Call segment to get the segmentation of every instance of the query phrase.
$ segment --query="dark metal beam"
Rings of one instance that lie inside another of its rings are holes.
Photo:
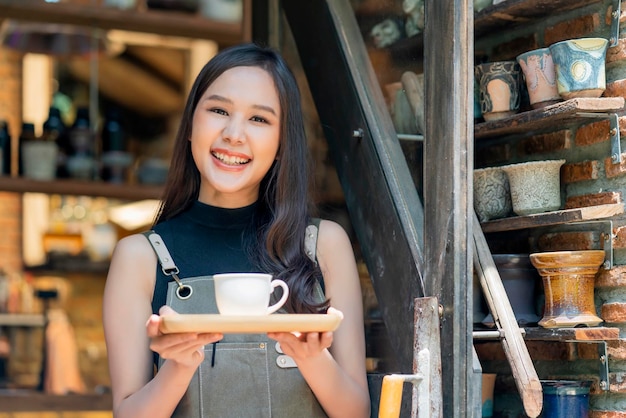
[[[282,1],[282,6],[295,39],[301,60],[343,189],[348,210],[369,271],[400,371],[411,372],[413,355],[413,304],[415,298],[423,296],[422,282],[423,210],[398,140],[381,91],[362,39],[355,17],[348,0],[318,0],[296,1]]]

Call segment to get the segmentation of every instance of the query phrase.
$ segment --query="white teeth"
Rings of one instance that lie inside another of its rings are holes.
[[[239,165],[247,163],[251,160],[246,159],[239,157],[234,156],[230,156],[220,153],[218,153],[214,152],[213,155],[221,161],[226,164],[233,165]]]

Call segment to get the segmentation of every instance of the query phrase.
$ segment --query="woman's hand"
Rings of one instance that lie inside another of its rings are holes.
[[[332,345],[333,339],[333,332],[316,332],[302,333],[296,332],[292,333],[288,332],[275,332],[267,334],[269,338],[273,339],[279,342],[282,350],[285,354],[291,357],[296,361],[306,360],[317,356]],[[343,314],[338,310],[331,307],[328,310],[327,314],[339,315],[343,318]]]
[[[146,324],[147,334],[150,339],[150,349],[159,354],[160,357],[174,362],[182,366],[194,368],[198,367],[204,358],[204,345],[212,343],[221,340],[224,336],[220,333],[181,333],[163,334],[160,330],[160,325],[165,315],[179,315],[175,311],[168,306],[162,306],[159,311],[159,315],[151,315]]]

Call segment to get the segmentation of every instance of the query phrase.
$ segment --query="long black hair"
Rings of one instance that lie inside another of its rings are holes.
[[[255,233],[255,241],[246,245],[250,256],[259,269],[287,282],[290,289],[290,296],[286,305],[287,310],[293,312],[319,312],[328,308],[328,300],[321,302],[315,296],[315,284],[322,279],[320,268],[305,254],[304,239],[312,208],[309,197],[310,177],[310,163],[301,106],[301,96],[295,77],[280,54],[273,49],[253,44],[243,44],[222,50],[205,65],[195,80],[188,97],[175,140],[170,168],[160,208],[155,223],[163,222],[188,209],[198,198],[200,186],[200,174],[193,160],[190,142],[194,112],[200,99],[208,87],[223,73],[231,68],[244,66],[263,68],[272,78],[279,97],[281,111],[280,142],[276,160],[262,180],[256,213],[250,226]]]

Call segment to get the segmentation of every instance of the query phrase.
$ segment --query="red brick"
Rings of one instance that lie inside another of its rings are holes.
[[[626,286],[626,266],[620,265],[616,266],[609,270],[601,269],[596,277],[595,283],[595,287],[619,287]],[[615,246],[615,239],[614,242],[614,248],[619,248]]]
[[[601,308],[601,316],[604,321],[610,323],[615,324],[622,323],[626,323],[626,303],[616,302],[612,302],[610,303],[605,303]]]
[[[587,124],[578,128],[576,132],[575,143],[578,146],[587,146],[610,140],[610,123],[607,119],[601,121]]]
[[[619,393],[623,394],[626,393],[626,372],[610,372],[609,375],[609,391],[612,393]]]
[[[477,148],[476,153],[476,162],[482,166],[491,166],[507,162],[511,159],[511,150],[510,144],[500,144]]]
[[[624,175],[626,172],[626,154],[622,153],[621,156],[622,162],[617,164],[613,164],[611,156],[605,158],[604,162],[605,172],[605,176],[608,178],[612,178]]]
[[[520,141],[518,148],[519,155],[529,155],[566,150],[571,148],[571,140],[572,134],[570,130],[561,130],[554,132],[533,136]]]
[[[562,182],[566,184],[589,180],[593,180],[598,179],[599,163],[595,161],[586,161],[575,163],[565,164],[562,169]]]
[[[606,88],[602,95],[605,97],[626,97],[626,79],[622,79],[620,80],[616,80],[612,82],[606,84]]]
[[[619,360],[621,361],[626,360],[626,340],[621,339],[614,341],[607,341],[609,360]]]
[[[598,343],[577,343],[576,345],[578,355],[578,359],[589,360],[595,359],[599,359],[598,347]]]
[[[614,248],[626,248],[626,226],[620,226],[614,228],[613,233],[614,237],[613,238],[613,244]]]
[[[542,235],[538,240],[537,245],[540,251],[564,251],[585,250],[597,247],[600,240],[599,233],[590,231],[585,232],[567,232],[547,233]]]
[[[544,32],[544,44],[549,45],[564,40],[583,37],[595,31],[600,28],[601,20],[599,14],[596,13],[584,16],[580,16],[571,20],[558,23],[551,27],[546,28]]]
[[[556,342],[526,341],[526,345],[530,356],[534,361],[550,361],[554,360],[571,361],[575,360],[578,358],[576,354],[576,348],[574,343]]]
[[[626,59],[626,39],[620,38],[616,46],[608,48],[606,54],[606,63],[608,64],[613,62],[620,61]]]
[[[622,199],[621,192],[601,192],[597,193],[568,197],[565,204],[565,209],[579,208],[600,205],[621,203]]]
[[[516,56],[522,53],[539,48],[537,41],[536,36],[533,34],[526,37],[517,38],[499,45],[495,47],[490,57],[490,61],[507,60],[515,60]]]
[[[590,413],[589,418],[626,418],[626,412],[618,411],[599,411],[592,410]]]

